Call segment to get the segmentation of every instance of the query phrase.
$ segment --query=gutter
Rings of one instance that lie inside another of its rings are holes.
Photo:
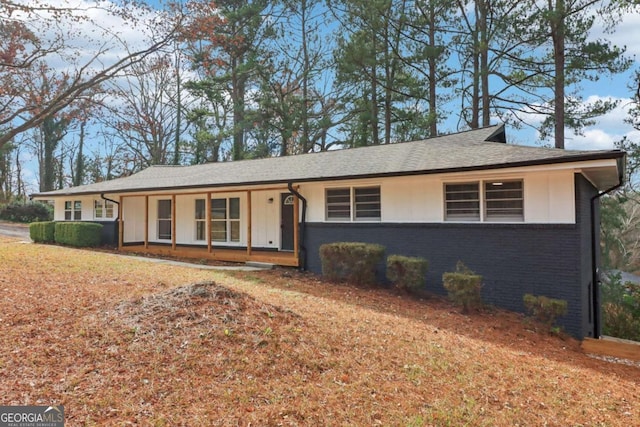
[[[288,182],[287,186],[290,192],[292,193],[302,201],[302,211],[300,227],[299,232],[299,254],[301,262],[299,268],[299,269],[304,271],[306,269],[307,261],[307,250],[305,244],[305,229],[306,221],[307,201],[298,191],[293,188],[293,182]]]
[[[594,332],[594,338],[599,338],[601,334],[601,329],[600,314],[601,310],[600,305],[600,272],[597,263],[597,254],[600,249],[598,245],[598,239],[596,221],[595,216],[596,200],[598,200],[603,196],[614,191],[623,186],[625,171],[625,156],[619,162],[619,180],[617,184],[597,194],[590,199],[591,247],[592,279],[592,307]]]

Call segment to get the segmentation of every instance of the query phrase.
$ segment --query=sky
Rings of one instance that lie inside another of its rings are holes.
[[[627,73],[612,77],[606,76],[595,82],[587,82],[582,85],[582,94],[586,101],[605,98],[619,100],[618,107],[609,113],[596,119],[596,124],[586,128],[581,135],[576,135],[567,130],[565,145],[567,149],[589,150],[594,149],[613,149],[616,142],[625,136],[640,143],[640,133],[625,122],[631,102],[632,89],[629,87],[635,70],[640,70],[640,5],[636,11],[625,15],[612,34],[605,34],[597,24],[592,33],[594,39],[604,37],[619,46],[626,46],[628,55],[634,59],[634,64]],[[110,27],[117,28],[117,37],[133,46],[141,40],[140,28],[122,24],[117,18],[100,16],[100,12],[95,12],[98,20],[106,28]],[[544,144],[535,130],[531,129],[518,130],[507,126],[507,138],[510,143],[529,145],[539,145]],[[101,40],[88,27],[85,33],[93,35],[94,40],[90,42],[80,36],[77,43],[85,43],[85,55],[91,55],[95,47],[110,43],[117,46],[113,39],[109,40]],[[34,181],[37,167],[32,160],[25,163],[26,181]],[[457,120],[452,118],[442,124],[441,129],[448,132],[455,131]],[[539,123],[543,118],[530,115],[527,120],[533,124]],[[103,60],[116,59],[119,54],[115,51]],[[84,0],[65,0],[78,6]],[[544,145],[552,145],[552,141],[545,141]],[[54,3],[62,4],[64,0],[58,0]],[[82,27],[76,30],[83,31]]]
[[[612,34],[605,34],[602,30],[602,26],[594,28],[592,38],[605,38],[618,46],[626,46],[628,56],[635,59],[634,63],[628,72],[611,77],[606,76],[595,82],[587,82],[583,84],[583,97],[588,101],[598,99],[614,99],[619,101],[619,106],[609,113],[596,119],[596,124],[585,129],[582,135],[576,135],[571,132],[567,132],[565,144],[567,149],[609,149],[614,148],[615,142],[619,141],[625,136],[640,142],[640,132],[624,121],[628,116],[628,112],[631,105],[633,91],[630,87],[634,74],[634,70],[640,70],[640,8],[637,8],[635,13],[629,13],[625,15]],[[521,134],[517,134],[516,138],[528,138],[532,136],[537,139],[535,132],[526,132]]]

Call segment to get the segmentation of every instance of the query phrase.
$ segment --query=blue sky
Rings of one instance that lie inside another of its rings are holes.
[[[629,72],[611,77],[605,76],[597,82],[586,82],[581,86],[584,99],[611,98],[619,100],[619,105],[615,110],[604,116],[597,119],[596,124],[585,129],[583,135],[574,135],[570,132],[567,133],[566,148],[571,149],[609,149],[614,147],[614,143],[626,136],[640,143],[640,131],[635,130],[629,125],[624,123],[631,100],[632,90],[628,87],[631,83],[634,70],[640,69],[640,5],[637,10],[624,16],[613,34],[605,34],[596,26],[591,37],[596,38],[604,37],[617,45],[627,47],[627,54],[635,59],[634,64]],[[518,144],[531,145],[538,145],[542,143],[535,131],[530,129],[518,130],[511,128],[507,128],[507,135],[509,142]],[[120,37],[133,45],[140,40],[140,28],[133,28],[129,25],[118,24],[117,20],[105,20],[103,23],[105,27],[112,25],[119,29]],[[25,180],[32,182],[32,191],[37,189],[35,178],[37,166],[33,161],[25,159]],[[440,129],[446,132],[455,131],[457,120],[453,118],[443,123]],[[531,115],[528,120],[534,124],[542,119]],[[112,58],[118,57],[116,53],[108,56]],[[75,3],[80,3],[84,0],[75,0]],[[88,43],[81,39],[79,43]],[[546,144],[553,144],[550,140]],[[456,116],[454,111],[451,116]]]
[[[635,70],[640,69],[640,5],[634,12],[626,14],[616,27],[614,33],[604,33],[601,23],[596,22],[591,37],[595,39],[604,38],[619,46],[626,46],[628,55],[636,60],[628,72],[620,75],[602,77],[598,82],[583,82],[582,87],[582,94],[585,100],[602,98],[619,100],[619,104],[617,108],[608,114],[597,119],[596,124],[585,129],[582,135],[575,135],[568,130],[566,137],[566,149],[609,149],[614,148],[614,143],[620,140],[625,136],[640,141],[640,131],[635,130],[623,121],[628,115],[632,92],[629,87]],[[519,130],[507,127],[507,136],[510,142],[519,144],[530,145],[553,144],[552,141],[541,141],[539,136],[534,130],[528,129]],[[454,132],[458,121],[454,110],[451,118],[442,124],[441,129],[446,132]],[[539,123],[542,119],[531,115],[528,120],[533,124]],[[162,4],[163,0],[151,0],[149,4]],[[456,101],[452,101],[452,105],[456,106]]]

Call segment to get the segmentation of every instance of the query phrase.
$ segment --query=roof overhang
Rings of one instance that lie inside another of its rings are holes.
[[[289,183],[296,184],[301,184],[310,182],[339,181],[359,179],[386,178],[405,176],[427,175],[477,172],[482,171],[503,171],[507,169],[547,170],[572,169],[581,174],[593,184],[598,190],[603,191],[622,183],[625,175],[624,170],[626,155],[621,151],[605,152],[598,152],[591,155],[520,162],[503,163],[461,168],[453,168],[395,173],[360,175],[346,174],[342,176],[320,177],[292,180],[282,180],[267,182],[242,182],[222,185],[208,184],[189,186],[170,186],[161,188],[153,187],[135,188],[101,191],[76,191],[72,188],[67,191],[58,191],[54,194],[48,193],[35,194],[31,197],[36,200],[48,200],[65,197],[106,194],[112,197],[122,195],[165,194],[169,192],[185,194],[191,192],[200,192],[204,189],[210,189],[227,192],[250,190],[258,191],[278,187],[286,188]]]

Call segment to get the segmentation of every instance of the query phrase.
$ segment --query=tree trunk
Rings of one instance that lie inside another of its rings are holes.
[[[430,122],[429,126],[430,130],[430,136],[433,137],[437,136],[438,132],[437,127],[437,119],[438,115],[437,108],[437,66],[438,66],[435,55],[431,54],[428,59],[429,68],[428,72],[429,76],[429,108]],[[436,32],[435,23],[437,18],[435,10],[435,6],[433,1],[429,1],[429,22],[430,22],[428,35],[429,41],[429,46],[432,52],[435,52],[436,44]]]
[[[565,139],[564,129],[565,121],[565,69],[565,24],[564,20],[565,12],[565,5],[564,0],[556,0],[555,8],[553,8],[552,0],[549,0],[549,9],[553,11],[551,21],[551,29],[553,44],[554,66],[555,75],[554,90],[554,106],[555,148],[565,149],[564,141]]]
[[[301,21],[302,39],[303,61],[302,89],[303,103],[303,110],[301,115],[302,127],[301,149],[303,154],[310,151],[309,142],[310,137],[309,118],[309,108],[310,104],[309,97],[309,76],[311,67],[308,48],[307,19],[307,8],[308,4],[307,0],[301,0],[300,11]]]
[[[76,186],[82,185],[84,178],[85,167],[84,164],[83,148],[85,135],[85,128],[86,122],[82,121],[80,127],[79,143],[78,148],[78,153],[76,161],[76,168],[75,175],[73,181],[73,185]]]
[[[490,100],[489,81],[488,48],[489,43],[487,30],[488,8],[487,0],[478,0],[478,4],[479,42],[480,69],[481,89],[482,119],[482,127],[490,126]]]

